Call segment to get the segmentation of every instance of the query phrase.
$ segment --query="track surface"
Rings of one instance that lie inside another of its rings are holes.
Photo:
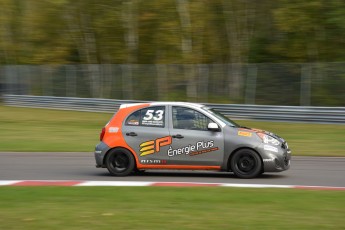
[[[322,186],[345,187],[345,158],[315,157],[293,157],[291,168],[287,171],[279,173],[264,174],[258,178],[248,180],[236,178],[232,173],[223,173],[206,171],[172,171],[154,170],[139,174],[135,174],[125,177],[111,177],[106,169],[96,169],[93,153],[22,153],[4,152],[0,154],[0,180],[81,180],[104,181],[142,181],[165,182],[186,182],[219,183],[260,184],[287,185]]]

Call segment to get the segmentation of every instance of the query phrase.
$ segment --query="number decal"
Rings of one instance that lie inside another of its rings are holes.
[[[164,111],[162,110],[156,110],[158,111],[151,110],[147,110],[147,111],[144,117],[142,118],[147,121],[149,120],[153,120],[152,119],[156,121],[159,121],[163,119],[163,117]]]
[[[165,112],[164,107],[156,107],[146,110],[143,111],[143,116],[141,121],[141,125],[147,126],[158,127],[164,127],[164,114]]]
[[[147,111],[144,117],[142,118],[147,121],[147,120],[151,120],[153,117],[154,110],[147,110]]]
[[[164,111],[162,110],[157,110],[155,113],[156,116],[153,117],[154,120],[159,121],[163,119],[163,115]]]

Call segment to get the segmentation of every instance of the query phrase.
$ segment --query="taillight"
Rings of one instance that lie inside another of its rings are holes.
[[[105,134],[105,127],[103,127],[101,132],[100,135],[100,141],[102,141]]]

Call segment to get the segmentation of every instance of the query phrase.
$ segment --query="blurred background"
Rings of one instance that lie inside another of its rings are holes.
[[[345,0],[313,0],[305,1],[283,0],[272,1],[268,0],[253,1],[249,0],[106,0],[0,0],[0,90],[2,94],[124,99],[129,100],[173,100],[198,102],[317,106],[345,106]]]

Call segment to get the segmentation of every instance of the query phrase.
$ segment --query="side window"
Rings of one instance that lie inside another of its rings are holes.
[[[128,117],[126,121],[126,125],[139,126],[160,127],[164,127],[165,125],[165,107],[163,106],[158,106],[156,107],[151,107],[139,110],[133,113]]]
[[[181,107],[174,106],[172,110],[173,120],[173,127],[176,129],[183,129],[196,130],[207,131],[208,129],[208,124],[213,121],[212,120],[208,118],[208,117],[197,111],[189,108]]]
[[[128,117],[126,121],[126,125],[140,126],[139,125],[141,111],[139,111],[141,110],[137,111],[133,113]]]

